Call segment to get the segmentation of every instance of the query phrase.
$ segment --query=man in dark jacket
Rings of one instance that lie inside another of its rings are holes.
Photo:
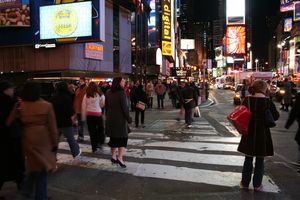
[[[66,138],[68,143],[69,144],[72,155],[75,159],[78,159],[81,153],[79,146],[74,137],[73,130],[73,122],[76,116],[74,110],[72,101],[71,96],[68,90],[68,86],[66,82],[61,82],[56,85],[56,92],[54,95],[51,99],[55,113],[56,117],[57,124],[59,131],[59,135],[63,134]]]
[[[192,118],[193,110],[197,105],[197,96],[195,90],[186,82],[187,83],[182,83],[184,84],[183,88],[181,92],[181,104],[185,111],[185,122],[186,128],[190,128],[193,120]]]
[[[6,123],[7,119],[11,111],[14,107],[15,103],[14,98],[14,89],[12,84],[6,81],[1,81],[0,84],[0,138],[1,136],[0,145],[0,157],[2,161],[0,167],[0,190],[4,182],[9,181],[14,181],[17,183],[18,189],[21,189],[21,184],[23,180],[24,170],[25,170],[24,163],[24,157],[22,152],[21,143],[21,125],[16,121],[11,124],[13,125],[7,126]]]
[[[296,101],[294,107],[292,109],[288,119],[286,123],[285,128],[288,129],[293,123],[296,119],[298,122],[298,130],[296,134],[295,139],[298,145],[298,161],[293,164],[300,166],[300,94],[299,92],[296,96]]]
[[[146,93],[143,88],[143,86],[141,83],[137,88],[134,94],[133,98],[133,102],[135,106],[135,126],[138,127],[139,125],[139,113],[141,113],[141,124],[143,129],[144,127],[145,109],[143,109],[143,110],[136,107],[136,105],[140,102],[144,103],[146,106],[147,102],[147,97]]]

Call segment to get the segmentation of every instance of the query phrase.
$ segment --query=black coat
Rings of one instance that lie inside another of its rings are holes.
[[[140,101],[144,103],[147,103],[147,97],[146,93],[143,89],[142,87],[138,87],[135,91],[132,98],[133,102],[135,105]]]
[[[296,96],[296,101],[291,111],[288,119],[286,123],[285,128],[287,128],[287,129],[292,125],[295,120],[299,121],[298,122],[298,130],[296,134],[295,139],[297,142],[299,146],[300,144],[300,94],[299,92]]]
[[[21,133],[16,133],[16,131],[21,131],[21,129],[14,126],[20,126],[16,123],[13,123],[9,128],[6,124],[6,121],[10,113],[13,108],[15,103],[13,99],[6,95],[0,92],[0,157],[2,161],[0,167],[0,183],[2,182],[14,180],[19,181],[22,179],[24,170],[24,157],[22,152],[21,141]]]
[[[187,110],[195,108],[197,104],[196,101],[197,103],[197,95],[194,89],[195,88],[189,87],[185,87],[187,88],[183,88],[181,92],[181,104],[184,108],[185,109]],[[191,101],[188,100],[191,99]]]
[[[113,92],[109,90],[106,95],[106,109],[107,113],[106,118],[106,135],[113,138],[127,138],[128,136],[128,124],[126,123],[130,123],[133,121],[132,120],[129,114],[129,110],[127,102],[127,98],[125,92],[122,90],[117,91]]]
[[[57,125],[59,128],[70,127],[72,126],[72,122],[71,118],[74,114],[75,113],[72,99],[69,93],[58,92],[52,97],[50,101],[52,102],[53,106],[55,112]]]
[[[251,156],[262,156],[260,157],[269,156],[273,156],[274,154],[272,138],[270,132],[270,128],[266,127],[265,122],[265,111],[269,108],[275,120],[279,119],[279,114],[273,102],[267,98],[257,97],[250,97],[243,100],[243,105],[248,106],[248,101],[250,98],[250,110],[252,113],[252,118],[250,122],[248,131],[248,135],[242,135],[240,143],[238,147],[238,151],[246,155]]]

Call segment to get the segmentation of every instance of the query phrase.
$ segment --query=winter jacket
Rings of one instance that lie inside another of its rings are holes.
[[[279,118],[279,114],[273,102],[269,98],[265,97],[260,97],[252,96],[247,98],[243,101],[243,105],[249,108],[250,104],[250,110],[252,113],[252,117],[249,125],[248,134],[246,135],[242,135],[241,140],[238,147],[238,151],[246,155],[251,156],[262,156],[260,157],[269,156],[274,156],[273,144],[271,135],[270,128],[265,125],[265,111],[269,108],[273,116],[274,120],[276,120]],[[250,100],[249,105],[247,104]]]
[[[85,120],[86,118],[86,116],[101,116],[102,114],[102,109],[105,105],[105,97],[104,95],[100,96],[97,94],[96,93],[95,97],[88,97],[85,95],[82,102],[82,119]]]
[[[125,94],[124,90],[121,90],[113,92],[110,89],[107,93],[106,98],[106,109],[107,113],[106,114],[106,135],[113,138],[127,138],[128,136],[128,123],[129,123],[133,122],[129,114],[129,110],[127,102],[126,94]]]

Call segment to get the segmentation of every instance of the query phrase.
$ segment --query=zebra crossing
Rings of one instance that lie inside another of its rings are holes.
[[[186,129],[180,128],[170,132],[158,131],[153,132],[147,131],[136,130],[129,135],[127,151],[124,159],[128,168],[123,169],[111,164],[110,159],[110,148],[107,146],[103,147],[103,153],[99,155],[92,154],[91,147],[89,143],[89,137],[86,138],[88,142],[79,144],[82,151],[81,162],[74,162],[69,150],[69,144],[64,141],[59,144],[58,163],[62,164],[71,165],[100,170],[127,174],[138,177],[144,177],[171,180],[220,186],[229,187],[237,187],[241,179],[241,171],[245,157],[236,151],[240,138],[238,137],[221,137],[218,133],[206,120],[202,119],[196,122],[191,129]],[[265,175],[263,182],[265,192],[279,193],[280,189],[269,176]],[[183,122],[178,122],[174,120],[174,124],[183,124]],[[166,123],[172,124],[172,120],[166,120]],[[156,123],[164,123],[163,119]],[[152,126],[155,130],[155,122]]]

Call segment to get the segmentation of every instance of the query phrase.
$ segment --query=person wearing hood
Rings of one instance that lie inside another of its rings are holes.
[[[16,121],[9,126],[6,123],[9,116],[15,105],[14,94],[14,87],[10,82],[6,81],[1,81],[0,84],[0,138],[1,136],[0,145],[0,156],[2,160],[0,167],[0,190],[5,181],[16,181],[18,189],[21,189],[21,183],[23,179],[24,175],[25,166],[24,165],[24,157],[22,152],[21,141],[21,125]],[[4,197],[1,198],[4,199]]]
[[[63,134],[65,138],[66,138],[70,148],[72,155],[74,159],[78,159],[80,157],[81,151],[77,142],[74,137],[73,133],[73,129],[72,125],[74,124],[75,118],[76,117],[72,104],[72,100],[71,95],[69,91],[68,86],[66,82],[59,82],[56,86],[56,90],[54,96],[52,97],[50,101],[52,102],[56,118],[59,134],[59,139],[62,134]]]

